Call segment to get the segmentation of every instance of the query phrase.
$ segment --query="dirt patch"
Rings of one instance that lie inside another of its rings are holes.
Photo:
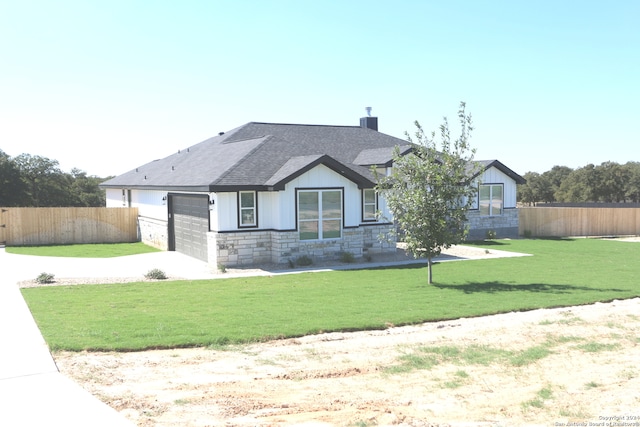
[[[55,359],[61,371],[140,426],[259,426],[320,425],[358,426],[389,425],[412,426],[459,426],[567,425],[571,422],[604,422],[613,420],[640,426],[640,335],[640,298],[604,304],[506,314],[355,333],[334,333],[220,349],[181,349],[132,353],[56,353]]]

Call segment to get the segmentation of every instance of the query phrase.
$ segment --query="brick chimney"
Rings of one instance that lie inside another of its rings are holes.
[[[372,129],[370,130],[378,131],[378,118],[376,117],[371,117],[371,112],[372,108],[370,107],[366,107],[367,115],[368,116],[360,118],[360,127],[365,128]]]

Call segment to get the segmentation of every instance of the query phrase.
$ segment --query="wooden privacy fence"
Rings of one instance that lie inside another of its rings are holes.
[[[62,208],[0,208],[0,242],[9,246],[102,243],[122,243],[138,241],[138,208],[106,208],[64,207]]]
[[[609,236],[640,235],[640,208],[636,207],[523,207],[519,209],[519,235],[530,235],[534,237],[557,236]]]

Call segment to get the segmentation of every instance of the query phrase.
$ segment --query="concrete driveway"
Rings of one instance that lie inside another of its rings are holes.
[[[122,278],[143,277],[145,273],[154,268],[162,269],[168,276],[189,279],[203,279],[215,277],[215,273],[205,263],[175,252],[162,252],[107,259],[90,259],[42,257],[8,254],[0,247],[0,385],[0,426],[42,426],[47,425],[116,427],[134,425],[116,411],[100,401],[68,378],[60,374],[45,342],[16,284],[21,281],[34,279],[42,272],[53,274],[57,278],[74,278],[107,277]]]
[[[34,280],[39,274],[44,272],[52,274],[57,278],[143,278],[146,273],[152,269],[159,268],[172,278],[193,279],[206,279],[220,277],[204,262],[177,252],[156,252],[112,258],[84,258],[48,257],[8,254],[4,249],[0,249],[0,265],[7,265],[15,281]]]

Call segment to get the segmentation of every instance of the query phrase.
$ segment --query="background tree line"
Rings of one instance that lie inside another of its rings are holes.
[[[622,164],[607,161],[597,166],[590,164],[574,170],[565,166],[555,166],[550,170],[543,173],[529,172],[523,175],[527,183],[518,186],[517,200],[524,204],[534,206],[538,203],[565,202],[622,202],[640,203],[640,162],[629,162]]]
[[[70,173],[63,172],[59,167],[59,162],[45,157],[22,154],[12,158],[0,149],[0,206],[5,207],[105,207],[105,192],[97,186],[107,179],[94,176],[87,176],[86,172],[76,168],[72,169]]]

